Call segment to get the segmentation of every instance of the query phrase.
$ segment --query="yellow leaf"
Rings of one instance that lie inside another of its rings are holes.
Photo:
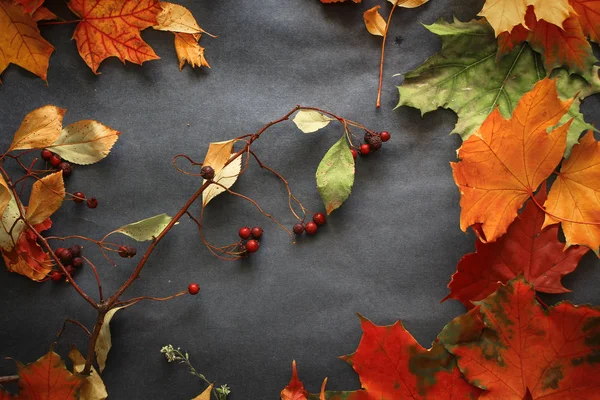
[[[304,133],[312,133],[317,131],[323,128],[328,125],[332,121],[336,119],[325,115],[313,110],[299,110],[293,119],[294,124]]]
[[[26,214],[26,219],[33,225],[41,223],[51,216],[61,205],[65,196],[65,190],[62,171],[60,171],[49,175],[35,182],[33,185]]]
[[[51,145],[59,136],[62,128],[62,121],[66,110],[50,105],[46,105],[27,114],[18,130],[15,134],[11,145],[8,151],[17,150],[41,148]]]
[[[87,165],[95,163],[105,158],[109,153],[114,144],[118,139],[120,132],[93,120],[82,120],[65,127],[58,138],[51,146],[47,146],[64,159],[76,164]]]
[[[0,215],[2,215],[6,209],[12,197],[11,191],[9,189],[7,184],[2,176],[0,174]]]
[[[162,7],[162,11],[156,16],[157,24],[153,28],[157,30],[195,34],[193,33],[201,33],[206,32],[201,28],[200,28],[191,12],[186,8],[180,5],[167,2],[160,2],[160,6]]]
[[[14,248],[16,243],[25,227],[24,221],[20,219],[21,215],[20,209],[11,191],[9,201],[2,215],[2,218],[0,232],[0,247],[8,252]]]
[[[369,32],[373,35],[384,36],[387,24],[379,12],[380,6],[376,6],[364,12],[363,16],[366,27]]]
[[[213,179],[214,182],[217,182],[221,185],[212,184],[203,191],[203,206],[205,206],[215,197],[231,187],[237,179],[241,170],[242,164],[242,156],[238,157],[225,167],[218,172]]]
[[[428,2],[430,0],[389,0],[387,1],[393,4],[397,2],[397,6],[399,7],[408,8],[415,8],[420,6]]]
[[[180,71],[187,61],[192,67],[210,67],[204,56],[205,49],[198,44],[201,34],[175,33],[175,47],[177,56],[179,60]]]
[[[80,389],[79,400],[103,400],[107,399],[108,395],[106,388],[99,374],[92,365],[90,376],[86,377]],[[79,373],[83,371],[85,364],[85,359],[79,351],[73,346],[68,356],[72,360],[74,372]]]
[[[106,365],[107,356],[112,344],[110,329],[110,323],[116,312],[123,309],[128,307],[136,303],[132,303],[125,306],[120,307],[116,307],[108,311],[106,314],[96,343],[95,350],[97,362],[101,373],[103,371]]]
[[[205,157],[203,164],[203,166],[211,166],[214,170],[216,175],[221,170],[229,159],[232,153],[235,140],[236,139],[232,140],[219,142],[213,142],[209,144],[209,148]]]
[[[212,384],[204,390],[201,394],[192,399],[193,400],[210,400],[211,391],[212,391],[214,384]]]

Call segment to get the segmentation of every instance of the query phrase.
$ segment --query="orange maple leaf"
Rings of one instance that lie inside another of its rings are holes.
[[[560,172],[552,187],[545,205],[546,210],[549,214],[545,218],[544,226],[561,223],[568,246],[578,244],[588,246],[598,254],[600,243],[600,143],[595,140],[591,130],[581,139],[579,144],[575,145],[571,156],[563,162]]]
[[[54,52],[54,47],[42,37],[36,23],[30,14],[26,13],[20,5],[14,4],[8,0],[0,0],[0,73],[2,73],[11,62],[33,73],[46,81],[50,55]]]
[[[577,306],[564,302],[545,310],[536,301],[534,288],[522,279],[516,279],[501,287],[486,299],[478,303],[478,307],[464,317],[478,313],[485,326],[476,337],[465,340],[456,340],[454,344],[446,344],[446,348],[456,356],[458,365],[469,382],[485,390],[480,396],[480,400],[489,399],[518,400],[529,399],[598,399],[600,387],[597,362],[600,351],[600,307]]]
[[[163,10],[157,0],[71,0],[68,7],[81,18],[81,22],[77,25],[73,36],[77,43],[78,51],[86,63],[96,75],[100,63],[107,58],[113,56],[118,57],[122,62],[126,60],[140,65],[145,61],[159,58],[148,44],[140,36],[140,31],[157,24],[157,15]]]
[[[15,248],[9,251],[3,250],[2,255],[8,270],[25,276],[35,281],[42,281],[51,270],[53,264],[48,253],[43,250],[39,245],[37,241],[37,236],[32,230],[28,229],[22,232],[16,244]],[[50,228],[52,224],[50,217],[43,222],[32,227],[40,233]]]
[[[548,134],[547,129],[556,126],[570,107],[572,100],[562,101],[558,98],[555,80],[545,79],[536,84],[534,88],[523,96],[517,105],[510,119],[506,120],[496,108],[488,117],[477,132],[464,142],[458,152],[459,162],[451,163],[455,182],[459,187],[461,194],[461,211],[460,224],[463,231],[474,224],[481,224],[481,230],[477,230],[481,240],[485,242],[493,242],[505,233],[526,200],[533,195],[539,186],[552,172],[561,160],[566,146],[566,135],[571,122],[561,125]]]
[[[600,0],[570,0],[571,4],[578,16],[579,21],[585,35],[589,37],[593,42],[600,43]]]

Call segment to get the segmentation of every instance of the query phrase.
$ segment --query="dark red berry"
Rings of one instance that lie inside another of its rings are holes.
[[[80,245],[75,245],[71,246],[69,250],[70,250],[73,257],[80,257],[82,248]]]
[[[95,208],[98,206],[98,200],[94,197],[88,198],[86,203],[88,208],[94,209]]]
[[[317,213],[313,215],[313,220],[316,224],[320,226],[325,224],[326,222],[326,217],[324,213],[320,212]]]
[[[123,258],[131,258],[135,256],[137,252],[135,247],[128,245],[124,245],[119,247],[118,251],[119,255]]]
[[[60,156],[54,154],[50,157],[49,161],[52,166],[57,167],[58,167],[62,160],[61,160]]]
[[[252,237],[256,239],[262,238],[263,232],[262,228],[258,227],[253,227],[251,230]]]
[[[52,271],[49,276],[51,280],[56,282],[62,280],[62,273],[58,271]]]
[[[56,256],[60,258],[62,253],[67,250],[67,249],[63,247],[58,247],[60,248],[57,248],[54,252]]]
[[[52,157],[53,153],[47,149],[43,149],[41,152],[41,158],[46,161],[47,161]]]
[[[362,155],[366,155],[369,154],[370,150],[370,145],[368,144],[362,144],[360,147],[360,152]]]
[[[318,229],[318,225],[315,222],[311,221],[306,224],[305,229],[307,234],[312,235],[316,234]]]
[[[380,149],[382,145],[382,141],[380,137],[378,136],[372,136],[369,141],[368,143],[372,151],[376,151]]]
[[[72,276],[75,272],[75,270],[72,265],[66,265],[65,268],[66,272],[70,275]]]
[[[69,177],[72,173],[72,167],[70,163],[63,161],[58,165],[58,169],[63,171],[62,172],[64,177]]]
[[[85,196],[83,192],[77,192],[73,193],[73,201],[75,201],[77,203],[83,203],[81,202],[85,201]]]
[[[296,223],[293,227],[293,232],[298,235],[300,235],[305,232],[305,227],[304,223],[300,222],[298,223]]]
[[[66,265],[71,263],[73,257],[71,251],[68,249],[64,249],[59,253],[61,254],[57,254],[57,255],[62,263]]]
[[[200,289],[200,286],[196,283],[190,283],[188,287],[188,291],[191,295],[195,295],[199,293]]]
[[[245,246],[247,251],[250,253],[254,253],[257,251],[258,251],[260,245],[258,241],[253,239],[247,241]]]
[[[81,268],[84,264],[84,260],[80,257],[75,257],[72,259],[72,263],[73,267],[77,268]]]
[[[207,180],[211,180],[214,178],[215,174],[215,173],[214,169],[210,166],[203,166],[201,170],[201,177]]]
[[[387,142],[391,137],[390,133],[386,131],[382,131],[380,134],[380,137],[383,142]]]
[[[374,135],[370,132],[365,132],[364,138],[364,142],[367,143],[369,143],[371,139]]]
[[[357,151],[355,149],[351,149],[351,152],[354,159],[356,159],[358,155]]]
[[[252,236],[252,232],[250,228],[248,227],[244,227],[240,228],[238,233],[239,233],[240,238],[244,239],[244,240],[248,239]]]

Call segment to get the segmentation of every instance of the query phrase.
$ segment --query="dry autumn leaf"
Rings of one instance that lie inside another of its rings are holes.
[[[157,30],[194,34],[197,33],[206,33],[198,24],[191,12],[186,8],[177,4],[166,2],[159,2],[162,10],[156,17],[157,23],[153,28]]]
[[[600,388],[597,363],[600,350],[600,308],[588,306],[577,306],[564,302],[545,310],[537,303],[533,287],[521,279],[516,279],[501,287],[493,294],[479,303],[474,312],[479,314],[485,326],[475,337],[468,340],[455,340],[453,344],[446,344],[446,348],[456,356],[458,364],[468,382],[484,390],[479,399],[521,400],[526,399],[596,399]],[[458,336],[457,331],[449,336]]]
[[[55,14],[45,7],[39,7],[32,15],[32,17],[35,22],[58,19],[58,18]]]
[[[214,384],[211,384],[199,395],[193,398],[192,400],[211,400],[211,393],[214,386]]]
[[[31,72],[46,81],[50,55],[54,52],[54,47],[42,37],[35,21],[30,14],[24,12],[19,5],[14,4],[8,0],[0,0],[0,75],[11,62]]]
[[[364,12],[363,16],[366,27],[369,33],[379,36],[384,36],[386,31],[386,22],[383,18],[379,12],[380,6],[376,6]]]
[[[563,116],[568,111],[572,101],[559,101],[555,80],[545,79],[536,84],[532,91],[525,94],[518,103],[510,119],[504,119],[497,108],[486,120],[478,131],[463,143],[458,152],[459,162],[452,163],[454,178],[461,192],[461,210],[460,227],[465,231],[470,226],[481,223],[482,233],[479,238],[485,242],[493,242],[505,233],[523,204],[549,175],[560,162],[566,146],[566,137],[570,123],[563,124],[548,133],[547,129],[556,126]]]
[[[18,130],[15,134],[11,145],[8,151],[28,149],[42,148],[52,144],[60,135],[64,115],[67,110],[51,105],[46,105],[27,114],[23,120]]]
[[[87,165],[95,163],[103,159],[107,156],[120,135],[120,132],[93,120],[82,120],[65,127],[61,132],[57,140],[52,143],[52,145],[46,147],[58,154],[64,159],[76,164]]]
[[[600,143],[595,140],[591,130],[581,139],[580,144],[574,146],[571,156],[563,162],[561,169],[551,189],[547,200],[544,205],[548,214],[544,223],[544,227],[561,222],[568,246],[579,244],[590,247],[594,252],[599,253],[600,239]]]
[[[26,218],[29,223],[33,225],[38,224],[46,220],[60,208],[65,196],[65,190],[62,170],[48,175],[34,183],[32,189],[26,214]]]
[[[323,3],[333,3],[344,2],[347,0],[320,0],[322,4]],[[359,3],[363,0],[351,0],[355,3]]]
[[[27,13],[32,14],[36,12],[41,6],[44,2],[46,0],[14,0],[14,2],[23,6],[23,10]]]
[[[287,386],[281,391],[280,396],[280,400],[306,400],[308,393],[305,389],[303,383],[299,379],[295,359],[292,363],[292,376]]]
[[[563,251],[564,243],[558,240],[558,225],[542,229],[545,214],[534,202],[529,202],[524,210],[510,226],[506,234],[493,243],[476,242],[476,252],[464,256],[457,265],[457,270],[448,286],[451,292],[444,300],[451,298],[457,299],[468,308],[473,308],[473,301],[482,300],[495,291],[500,285],[522,274],[527,281],[534,285],[536,291],[548,293],[562,293],[570,291],[561,284],[561,278],[575,269],[582,256],[589,250],[582,246],[574,246]],[[536,201],[542,205],[546,199],[546,188],[545,183],[536,196]]]
[[[93,366],[92,367],[89,376],[86,377],[81,386],[79,396],[79,400],[103,400],[107,399],[108,395],[106,388],[99,374]],[[85,359],[79,351],[73,346],[68,355],[72,362],[74,372],[79,373],[83,371],[85,364]]]
[[[112,342],[110,328],[110,323],[116,312],[123,309],[128,307],[136,303],[131,303],[125,306],[117,307],[113,308],[105,314],[103,323],[96,344],[95,348],[96,358],[100,372],[101,373],[104,369],[106,365],[107,356],[112,346]]]
[[[8,251],[3,249],[2,254],[7,268],[10,272],[14,272],[25,276],[34,281],[41,281],[45,279],[52,268],[53,263],[49,255],[41,248],[37,242],[37,235],[30,229],[26,229],[20,236],[14,248]],[[49,229],[52,225],[51,219],[48,219],[43,222],[32,227],[39,233]]]
[[[138,64],[151,60],[159,58],[148,44],[142,39],[140,34],[141,30],[157,25],[157,15],[163,10],[157,0],[124,1],[116,0],[69,0],[69,9],[82,19],[77,26],[73,36],[77,43],[79,54],[96,75],[101,62],[109,57],[118,57],[122,62],[128,61]]]
[[[202,202],[204,208],[211,200],[231,187],[236,181],[240,173],[242,166],[242,157],[238,157],[229,164],[216,173],[213,179],[214,183],[205,189],[202,195]],[[202,183],[206,183],[205,179]],[[232,153],[231,157],[233,157]]]
[[[594,0],[571,0],[570,2],[574,9],[577,15],[583,31],[586,36],[596,43],[600,43],[600,1]]]
[[[192,68],[199,67],[205,67],[210,68],[209,64],[205,58],[204,53],[205,49],[199,45],[198,41],[200,40],[202,34],[175,33],[175,46],[176,52],[179,62],[179,68],[182,69],[186,62],[190,64]]]

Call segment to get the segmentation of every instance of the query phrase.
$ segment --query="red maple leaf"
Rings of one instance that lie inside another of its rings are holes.
[[[37,241],[37,236],[30,228],[21,233],[16,245],[11,251],[2,250],[2,254],[9,270],[26,276],[34,280],[43,280],[51,269],[52,265],[50,257],[39,245]],[[39,224],[33,226],[36,231],[40,233],[50,228],[53,225],[49,217],[46,220]]]
[[[476,241],[476,252],[465,255],[458,264],[457,270],[448,286],[452,292],[444,299],[453,298],[459,300],[468,308],[473,307],[472,301],[484,299],[496,290],[500,285],[522,274],[526,280],[533,284],[537,291],[548,293],[561,293],[570,291],[561,285],[561,278],[575,269],[580,259],[589,249],[583,246],[572,246],[564,250],[566,244],[558,240],[558,225],[554,225],[542,230],[545,213],[530,200],[525,209],[511,225],[505,235],[493,243],[484,243],[479,240]],[[539,204],[543,204],[547,197],[545,183],[535,197]]]
[[[299,380],[295,361],[293,361],[292,366],[292,376],[289,383],[282,391],[280,395],[281,400],[305,400],[308,393],[305,389],[303,383]]]

